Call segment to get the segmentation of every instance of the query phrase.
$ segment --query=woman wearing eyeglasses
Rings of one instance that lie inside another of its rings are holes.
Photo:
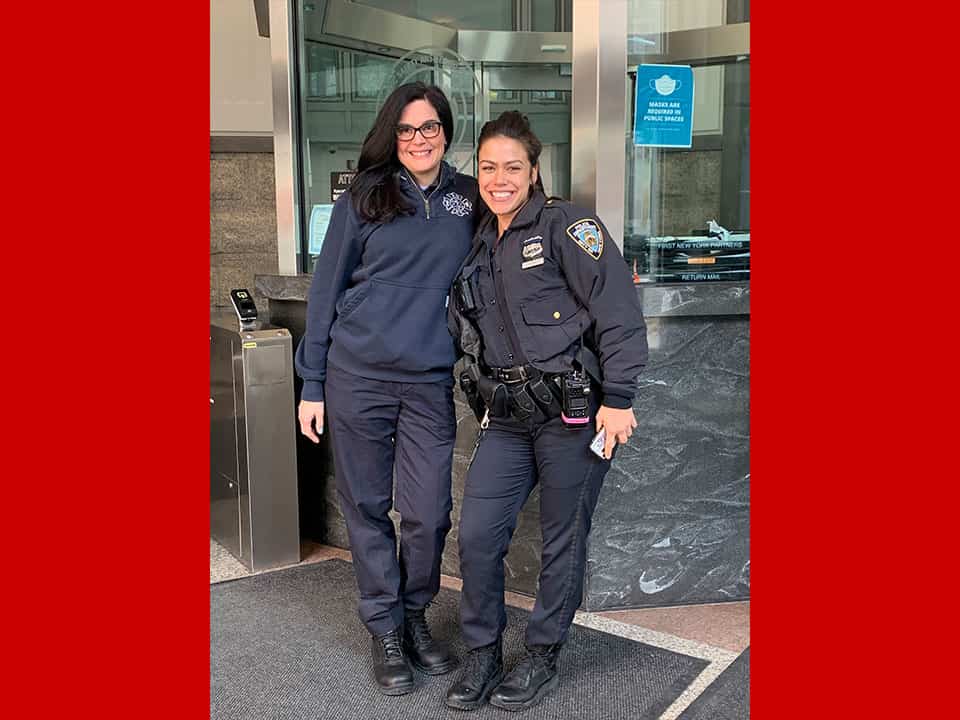
[[[304,383],[298,414],[301,432],[316,443],[325,428],[331,432],[337,488],[350,540],[359,595],[359,615],[372,637],[374,675],[380,692],[398,696],[415,689],[410,664],[429,674],[445,674],[454,666],[447,649],[433,640],[423,611],[439,590],[441,556],[450,525],[452,456],[456,432],[452,370],[457,355],[446,327],[446,302],[452,279],[471,247],[478,182],[442,160],[454,133],[449,101],[438,87],[412,83],[400,86],[387,98],[362,146],[357,174],[349,189],[336,202],[317,263],[308,299],[306,332],[296,352],[296,368]],[[396,506],[402,518],[399,558],[393,524],[388,514],[394,501],[394,470],[396,475]]]

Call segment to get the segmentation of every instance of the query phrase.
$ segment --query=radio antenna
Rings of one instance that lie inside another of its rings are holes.
[[[584,342],[583,337],[582,322],[578,320],[578,325],[580,344],[578,355],[578,361],[581,367],[581,371],[585,370],[583,363],[583,352]]]

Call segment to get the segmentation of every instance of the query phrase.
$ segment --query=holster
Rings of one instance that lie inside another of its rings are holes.
[[[559,388],[556,394],[553,389],[556,387],[542,372],[538,377],[528,382],[527,386],[534,399],[549,419],[555,417],[561,414],[562,409],[558,398]]]
[[[509,401],[508,410],[511,416],[522,421],[528,420],[538,414],[548,419],[559,416],[562,408],[559,399],[559,388],[552,388],[550,377],[536,369],[529,368],[528,372],[529,380],[505,384]]]
[[[510,388],[509,393],[513,402],[512,413],[516,419],[525,420],[532,416],[536,410],[536,405],[532,396],[528,390],[529,383],[527,382],[520,385],[514,386]]]
[[[475,416],[478,422],[482,420],[486,411],[486,407],[483,399],[480,394],[479,383],[482,377],[479,365],[475,363],[471,363],[461,373],[459,378],[460,386],[466,398],[468,404]]]
[[[480,374],[478,377],[477,384],[479,395],[488,409],[491,417],[506,417],[510,411],[510,402],[507,387],[504,383],[498,381]]]

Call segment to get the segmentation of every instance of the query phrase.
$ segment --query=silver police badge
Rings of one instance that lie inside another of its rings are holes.
[[[472,211],[472,203],[467,199],[455,192],[449,192],[443,198],[443,205],[447,211],[454,215],[461,217],[469,215]]]
[[[543,253],[542,244],[538,242],[534,242],[523,246],[522,253],[523,257],[527,259],[531,259]]]
[[[595,260],[599,260],[603,250],[603,235],[598,225],[594,220],[588,218],[576,221],[567,228],[566,232],[583,250]]]

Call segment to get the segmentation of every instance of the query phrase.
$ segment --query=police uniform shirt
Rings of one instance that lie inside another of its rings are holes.
[[[476,275],[479,311],[474,319],[483,339],[483,360],[488,367],[508,367],[527,363],[545,372],[561,373],[571,370],[584,332],[586,345],[597,354],[602,370],[603,403],[610,407],[631,408],[636,386],[636,378],[647,361],[646,330],[637,291],[624,258],[601,222],[593,215],[557,198],[548,199],[537,190],[514,218],[502,237],[497,238],[497,218],[493,216],[478,229],[478,240],[484,243]]]

